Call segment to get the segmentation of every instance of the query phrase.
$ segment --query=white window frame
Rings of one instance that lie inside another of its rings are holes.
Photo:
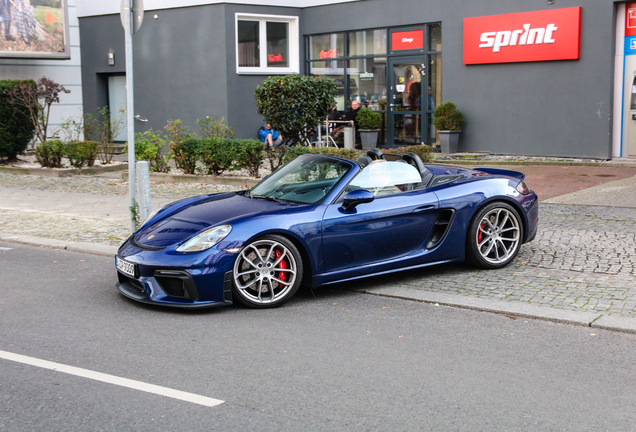
[[[237,13],[235,15],[235,36],[236,68],[237,74],[267,75],[298,74],[300,69],[299,46],[299,16],[272,15]],[[266,22],[281,22],[288,23],[289,57],[289,67],[267,67],[267,52],[266,48],[260,50],[260,47],[266,47]],[[259,22],[259,63],[263,66],[257,67],[239,67],[238,30],[238,21],[255,21]]]

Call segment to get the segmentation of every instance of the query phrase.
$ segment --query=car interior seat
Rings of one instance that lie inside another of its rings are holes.
[[[378,149],[374,149],[372,150],[368,150],[367,152],[367,156],[371,158],[372,160],[376,160],[385,159],[383,153]]]
[[[406,153],[402,156],[403,160],[413,166],[419,171],[422,178],[422,184],[428,185],[432,179],[433,175],[424,164],[418,155],[414,153]]]

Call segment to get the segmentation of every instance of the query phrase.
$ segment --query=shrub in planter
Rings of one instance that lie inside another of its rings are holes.
[[[369,108],[361,108],[357,115],[356,119],[359,129],[366,129],[368,130],[379,129],[382,123],[382,115],[374,111]]]
[[[226,170],[232,168],[234,160],[238,157],[233,148],[232,140],[218,137],[214,137],[214,138],[202,139],[198,154],[199,154],[199,159],[206,168],[207,170],[207,174],[220,175]]]
[[[170,167],[167,164],[166,156],[163,153],[166,143],[160,131],[155,132],[151,129],[143,133],[137,133],[135,139],[135,160],[144,160],[149,162],[149,168],[151,172],[168,172]],[[127,152],[128,148],[126,147],[125,151]]]
[[[20,82],[16,80],[0,80],[0,159],[5,158],[11,161],[16,159],[18,154],[23,153],[27,148],[35,133],[35,128],[29,118],[15,109],[16,100],[12,100],[7,93]],[[32,81],[30,82],[35,85]]]
[[[434,112],[434,124],[437,131],[456,130],[460,130],[465,120],[462,113],[457,109],[455,104],[451,102],[447,102],[439,105]]]
[[[187,139],[181,140],[176,143],[171,144],[170,156],[174,159],[177,168],[182,169],[185,174],[195,174],[197,162],[199,158],[199,153],[205,139],[189,138]]]
[[[248,139],[232,140],[232,152],[235,156],[235,169],[247,169],[251,176],[259,178],[259,169],[264,159],[264,145],[260,140]]]
[[[55,168],[62,168],[62,159],[66,153],[66,145],[64,142],[57,140],[51,140],[40,143],[34,150],[36,160],[42,167]]]

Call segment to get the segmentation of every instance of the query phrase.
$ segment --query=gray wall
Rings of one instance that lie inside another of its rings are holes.
[[[302,33],[307,34],[442,21],[442,100],[455,102],[467,118],[460,144],[460,151],[475,152],[483,151],[502,154],[585,157],[607,159],[611,158],[611,141],[614,46],[614,2],[610,0],[556,0],[555,5],[548,5],[546,0],[501,0],[497,1],[431,0],[369,0],[359,3],[349,3],[304,9],[302,16]],[[463,18],[569,7],[583,6],[581,46],[581,59],[574,61],[536,62],[488,65],[463,65]]]
[[[255,75],[236,75],[234,12],[246,12],[268,14],[298,15],[298,9],[217,4],[146,12],[139,32],[133,35],[135,98],[135,114],[148,119],[148,123],[135,122],[136,133],[150,129],[162,130],[168,120],[181,119],[193,131],[200,131],[195,120],[207,117],[225,117],[229,125],[236,128],[236,138],[256,138],[262,120],[255,110],[254,89],[266,77]],[[97,108],[106,105],[106,75],[125,72],[124,34],[118,14],[105,16],[80,18],[82,54],[84,59],[83,78],[85,83],[84,104],[87,111],[96,115]],[[116,52],[116,66],[107,66],[107,54],[110,48]]]
[[[237,137],[254,138],[262,120],[256,112],[253,92],[265,76],[236,74],[234,14],[238,12],[300,16],[301,59],[304,59],[302,35],[348,30],[406,25],[441,21],[443,34],[442,75],[442,101],[454,101],[467,118],[460,144],[460,151],[529,155],[611,158],[611,115],[613,84],[614,2],[610,0],[556,0],[556,5],[548,5],[546,0],[459,1],[455,0],[366,0],[355,2],[301,9],[227,4],[200,6],[147,12],[140,32],[134,35],[136,113],[150,120],[144,124],[136,123],[136,130],[161,129],[169,119],[181,119],[195,131],[197,118],[224,116],[237,130]],[[540,62],[465,66],[462,62],[462,18],[568,7],[583,6],[581,59],[574,61]],[[118,15],[80,18],[83,64],[84,106],[88,113],[103,103],[103,81],[98,78],[103,73],[124,72],[123,32]],[[106,66],[106,55],[110,47],[116,52],[117,66]]]

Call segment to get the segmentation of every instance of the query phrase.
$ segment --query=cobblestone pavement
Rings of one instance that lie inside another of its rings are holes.
[[[464,264],[452,264],[411,272],[408,276],[394,278],[404,287],[428,291],[531,304],[575,311],[602,312],[609,316],[636,317],[636,280],[634,267],[636,262],[636,209],[544,204],[541,208],[541,221],[537,238],[532,242],[523,246],[515,263],[503,269],[486,271],[474,269]]]
[[[516,262],[504,269],[487,271],[477,270],[463,264],[443,265],[369,280],[370,284],[398,285],[412,289],[512,302],[518,302],[570,311],[601,312],[609,316],[636,317],[636,208],[624,208],[597,206],[542,204],[539,231],[536,240],[523,246]],[[120,244],[128,235],[128,226],[125,219],[106,220],[98,214],[93,217],[76,217],[72,215],[49,214],[43,211],[7,209],[3,202],[1,191],[24,191],[25,195],[34,191],[46,191],[53,194],[65,192],[70,200],[79,200],[97,196],[106,203],[119,199],[129,191],[125,181],[90,177],[51,178],[0,174],[0,232],[29,235],[62,240],[81,241],[114,245]],[[174,200],[193,195],[237,188],[215,185],[154,183],[153,198]],[[41,203],[34,203],[33,208],[42,207]]]

